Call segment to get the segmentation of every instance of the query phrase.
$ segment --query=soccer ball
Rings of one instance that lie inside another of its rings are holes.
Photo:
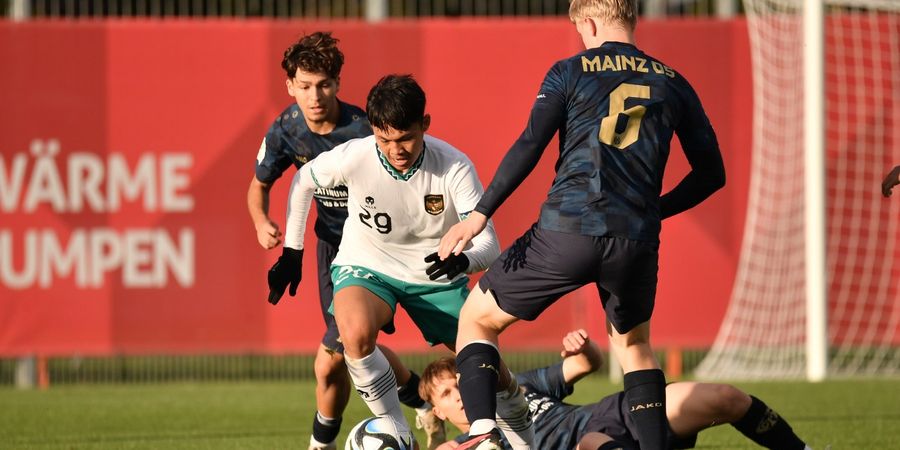
[[[396,428],[391,418],[386,417],[370,417],[360,422],[353,427],[349,433],[345,446],[345,450],[413,450],[409,446],[404,444],[396,435]]]

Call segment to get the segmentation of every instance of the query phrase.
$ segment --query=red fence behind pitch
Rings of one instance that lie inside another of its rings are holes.
[[[385,73],[413,73],[427,91],[433,134],[454,144],[473,158],[483,182],[488,183],[507,148],[521,131],[542,76],[553,62],[581,50],[580,39],[566,20],[470,20],[399,21],[378,25],[350,22],[221,22],[161,21],[0,23],[0,329],[0,357],[27,354],[89,354],[177,352],[310,351],[317,347],[323,328],[318,307],[314,258],[307,257],[299,296],[273,307],[266,302],[265,273],[278,254],[259,248],[244,204],[257,150],[270,121],[289,103],[280,66],[282,50],[301,33],[327,28],[339,38],[346,58],[340,93],[342,100],[362,105],[369,87]],[[751,134],[751,71],[746,26],[742,21],[642,22],[637,33],[640,46],[686,76],[694,84],[717,131],[728,171],[728,186],[697,209],[664,222],[659,292],[654,320],[654,341],[660,345],[705,346],[712,343],[728,302],[737,263],[746,206]],[[583,288],[555,305],[535,323],[519,323],[503,336],[507,349],[555,348],[564,330],[581,325],[600,337],[603,317],[595,291]],[[557,151],[553,142],[535,172],[494,217],[504,248],[533,222],[550,183]],[[424,349],[421,338],[404,316],[396,334],[384,340],[400,351]],[[670,189],[689,169],[679,148],[674,146],[665,186]],[[283,225],[287,178],[275,184],[271,215]]]

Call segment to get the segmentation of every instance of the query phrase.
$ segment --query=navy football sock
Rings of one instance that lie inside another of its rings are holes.
[[[425,401],[419,396],[418,389],[420,381],[420,377],[414,372],[410,371],[410,378],[405,384],[398,389],[398,395],[401,403],[413,409],[421,407],[425,405]]]
[[[323,417],[317,412],[314,418],[312,430],[312,435],[314,439],[320,443],[325,444],[333,442],[339,434],[342,418],[331,419]]]
[[[667,449],[667,441],[668,429],[665,404],[665,377],[662,371],[658,369],[649,369],[630,372],[624,375],[625,397],[630,415],[636,426],[640,445],[643,450],[660,450]]]
[[[460,375],[458,384],[461,398],[465,407],[466,416],[471,424],[483,418],[494,422],[496,411],[496,390],[499,376],[500,356],[496,347],[487,343],[473,342],[462,348],[458,353],[456,358],[458,371]]]
[[[789,424],[777,413],[756,397],[751,396],[752,402],[746,414],[732,425],[743,434],[758,444],[769,449],[786,450],[803,450],[807,445],[795,434]]]

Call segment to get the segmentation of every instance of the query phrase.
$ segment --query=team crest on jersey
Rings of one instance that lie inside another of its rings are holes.
[[[443,195],[426,195],[424,198],[424,204],[426,212],[432,215],[437,215],[441,214],[444,210],[445,206],[444,205]]]

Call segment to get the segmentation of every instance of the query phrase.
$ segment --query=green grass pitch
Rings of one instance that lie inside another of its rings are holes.
[[[8,387],[0,389],[0,449],[306,449],[315,403],[313,381],[295,382],[174,383],[103,385],[60,385],[45,391],[19,391]],[[739,387],[761,398],[787,418],[799,435],[818,450],[830,443],[833,449],[881,449],[900,448],[900,380],[865,380],[861,381],[832,381],[816,384],[800,382],[738,383]],[[757,447],[726,424],[700,434],[697,449],[751,449]],[[618,388],[598,377],[581,381],[570,401],[574,403],[588,403]],[[362,402],[353,394],[339,440],[341,444],[351,426],[369,414]]]

